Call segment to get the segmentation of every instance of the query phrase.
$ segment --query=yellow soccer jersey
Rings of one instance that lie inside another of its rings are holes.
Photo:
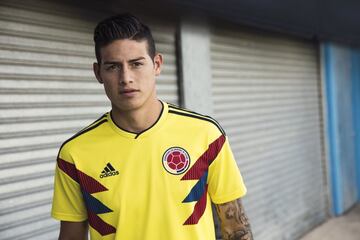
[[[212,214],[211,201],[218,204],[230,201],[245,195],[246,189],[230,148],[228,140],[220,126],[214,119],[162,102],[163,110],[157,122],[150,128],[139,134],[130,133],[118,127],[113,121],[110,112],[65,142],[60,149],[56,168],[52,215],[55,219],[74,222],[89,220],[91,239],[144,240],[207,240],[216,239]]]

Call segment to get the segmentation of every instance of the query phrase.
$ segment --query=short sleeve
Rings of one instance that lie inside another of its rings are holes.
[[[58,157],[55,171],[54,186],[53,200],[52,205],[51,216],[57,220],[78,222],[87,220],[87,214],[83,198],[81,191],[80,186],[77,180],[76,169],[75,165],[72,159],[65,149],[61,149]]]
[[[209,166],[208,187],[209,194],[213,203],[218,204],[228,202],[236,199],[241,197],[245,195],[247,191],[238,167],[235,160],[229,144],[228,138],[226,136],[224,143],[221,148],[217,156],[214,160]]]

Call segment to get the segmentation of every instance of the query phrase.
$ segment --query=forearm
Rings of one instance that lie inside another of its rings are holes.
[[[82,222],[73,222],[61,221],[60,230],[60,232],[58,240],[88,240],[88,226],[86,221]]]
[[[220,220],[222,236],[223,240],[253,240],[253,237],[250,224],[247,216],[246,215],[240,199],[222,204],[216,205],[217,212]]]
[[[233,231],[226,231],[228,232],[222,231],[222,239],[225,240],[253,240],[253,236],[250,228],[243,228],[245,229],[241,229]]]

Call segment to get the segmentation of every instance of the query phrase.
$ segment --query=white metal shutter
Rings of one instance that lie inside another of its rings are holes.
[[[53,3],[37,1],[8,1],[0,2],[0,171],[0,239],[47,239],[57,239],[59,224],[50,218],[53,181],[53,175],[58,149],[61,143],[83,127],[89,124],[110,108],[102,86],[98,84],[92,72],[92,63],[95,59],[92,38],[92,34],[96,21],[92,12],[78,9]],[[158,92],[161,99],[178,104],[175,52],[175,27],[162,27],[154,24],[154,36],[159,51],[164,53],[165,65],[161,76],[158,80]]]
[[[318,51],[315,45],[309,42],[246,30],[226,29],[222,27],[214,27],[211,39],[211,52],[214,110],[214,114],[224,128],[229,137],[231,145],[249,192],[243,201],[252,225],[255,238],[259,240],[278,239],[296,239],[312,227],[324,220],[326,216],[326,204],[323,167],[322,126]]]

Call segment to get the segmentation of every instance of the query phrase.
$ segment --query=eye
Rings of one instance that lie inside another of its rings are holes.
[[[112,65],[108,65],[106,68],[106,70],[111,71],[115,71],[120,69],[120,66],[117,64],[110,64]]]
[[[143,65],[143,63],[139,62],[133,62],[131,65],[132,67],[137,68]]]

